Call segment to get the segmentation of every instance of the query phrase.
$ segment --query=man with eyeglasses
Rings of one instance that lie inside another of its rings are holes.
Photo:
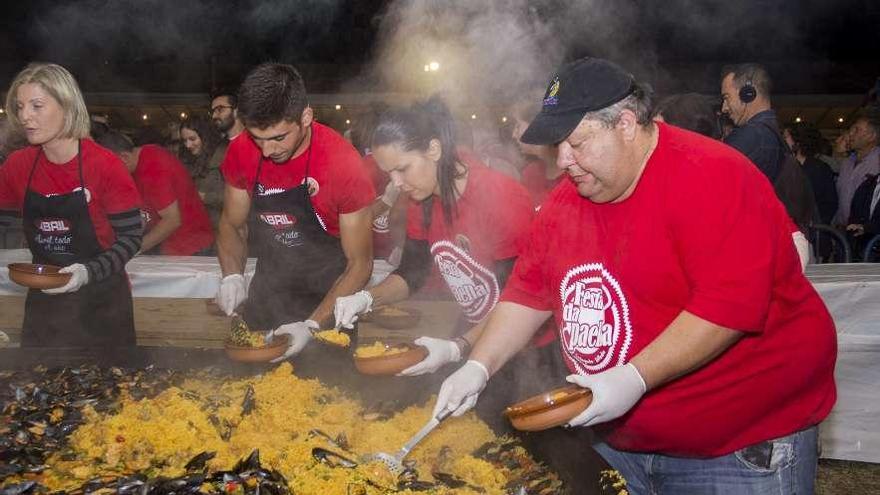
[[[218,130],[225,136],[228,141],[232,141],[244,130],[244,126],[238,116],[237,111],[237,96],[233,90],[222,89],[212,94],[211,106],[209,112],[209,116]]]

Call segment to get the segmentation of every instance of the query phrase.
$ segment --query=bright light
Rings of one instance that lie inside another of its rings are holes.
[[[430,67],[427,63],[424,67],[424,71],[427,72],[431,71],[430,70]]]
[[[801,121],[801,117],[796,117],[795,120],[796,123],[800,123]]]
[[[472,120],[474,120],[478,117],[477,116],[476,114],[472,114],[471,117]]]
[[[439,63],[435,61],[431,61],[428,65],[429,70],[432,71],[438,71],[440,67],[440,65]]]
[[[180,116],[183,120],[184,119],[188,116],[187,115],[185,112],[181,112]]]
[[[843,117],[839,117],[838,120],[839,123],[843,123],[844,122],[844,118]]]
[[[339,104],[336,104],[335,107],[336,110],[341,110],[342,108],[343,107]]]
[[[347,124],[347,125],[351,123],[350,119],[346,119],[345,123]]]
[[[147,114],[143,114],[142,117],[143,120],[148,120],[148,116]]]
[[[502,116],[501,121],[504,123],[506,123],[508,119],[507,118],[506,116]]]
[[[0,114],[1,114],[5,113],[5,109],[1,108],[0,109]]]

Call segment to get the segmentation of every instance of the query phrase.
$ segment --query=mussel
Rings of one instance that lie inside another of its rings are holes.
[[[206,469],[206,462],[212,459],[216,456],[216,451],[205,451],[198,454],[191,459],[184,467],[185,471],[189,472],[198,471],[202,471]]]

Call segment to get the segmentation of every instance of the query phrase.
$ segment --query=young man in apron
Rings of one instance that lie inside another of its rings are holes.
[[[218,305],[228,314],[233,314],[243,302],[243,317],[251,328],[290,336],[290,345],[282,360],[302,350],[311,338],[312,331],[333,325],[332,311],[335,298],[359,291],[368,282],[372,265],[371,220],[370,206],[376,194],[356,150],[332,129],[314,122],[312,110],[308,107],[303,81],[294,67],[282,64],[262,64],[248,75],[239,91],[238,113],[248,131],[232,141],[221,169],[226,181],[224,208],[218,227],[218,256],[224,275],[217,297]],[[249,289],[244,281],[243,270],[248,254],[258,257],[256,272]]]

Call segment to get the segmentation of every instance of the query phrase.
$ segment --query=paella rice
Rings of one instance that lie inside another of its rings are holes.
[[[338,390],[324,386],[318,380],[297,378],[287,362],[260,377],[231,381],[191,377],[149,399],[136,400],[123,392],[118,409],[104,413],[85,407],[86,422],[70,435],[67,448],[50,456],[40,482],[51,490],[75,490],[94,477],[137,472],[153,476],[182,476],[188,461],[201,452],[217,452],[205,466],[212,471],[227,469],[258,447],[263,464],[283,474],[291,491],[299,495],[360,493],[370,495],[389,492],[416,493],[406,488],[399,490],[398,480],[379,462],[362,462],[351,468],[333,467],[318,460],[314,454],[316,448],[326,449],[354,460],[364,459],[367,453],[395,451],[431,418],[431,404],[409,407],[384,420],[364,421],[364,407]],[[478,457],[473,453],[489,442],[499,441],[486,424],[471,413],[447,420],[412,451],[407,460],[414,461],[420,481],[435,482],[433,472],[443,471],[465,482],[465,486],[455,489],[439,484],[419,493],[450,494],[507,494],[506,485],[516,477],[512,467],[499,466]]]
[[[367,358],[392,355],[402,353],[408,351],[410,347],[402,346],[394,346],[385,344],[380,341],[377,341],[372,344],[358,347],[355,352],[355,357],[360,358]]]

